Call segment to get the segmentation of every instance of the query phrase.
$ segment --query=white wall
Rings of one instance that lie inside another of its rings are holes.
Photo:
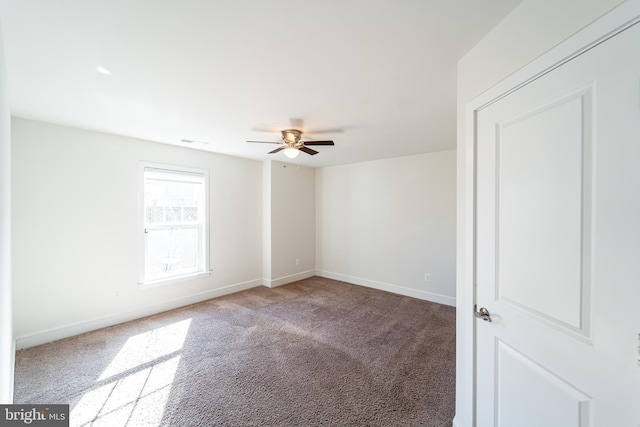
[[[470,345],[473,332],[464,321],[473,308],[473,290],[465,288],[470,272],[465,270],[470,249],[465,246],[466,234],[471,232],[469,220],[466,216],[465,195],[468,190],[468,177],[465,172],[473,159],[464,147],[467,130],[465,126],[465,111],[467,103],[600,17],[623,1],[621,0],[525,0],[458,62],[457,147],[457,191],[458,195],[457,214],[457,289],[458,301],[456,413],[454,425],[458,427],[472,426],[473,349]]]
[[[11,156],[10,115],[2,33],[0,28],[0,404],[12,404],[13,389],[14,351],[12,301],[11,244]]]
[[[277,286],[315,275],[315,169],[270,160],[264,162],[265,178],[264,194],[265,202],[265,223],[269,230],[265,234],[264,262],[264,283],[268,286]]]
[[[320,275],[455,306],[455,226],[456,198],[455,150],[324,168],[316,171],[317,221],[317,250],[316,267]],[[430,281],[425,281],[425,273],[430,274]]]
[[[14,118],[12,125],[13,157],[13,243],[15,333],[19,347],[32,345],[234,291],[262,284],[262,166],[260,162],[230,157],[162,144]],[[179,165],[210,170],[210,261],[213,271],[210,277],[141,291],[137,284],[139,277],[138,265],[139,161]]]

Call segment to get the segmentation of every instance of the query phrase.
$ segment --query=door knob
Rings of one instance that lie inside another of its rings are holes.
[[[478,311],[477,306],[478,305],[474,305],[474,314],[476,317],[481,319],[485,321],[492,322],[492,320],[489,312],[485,307],[481,307]]]

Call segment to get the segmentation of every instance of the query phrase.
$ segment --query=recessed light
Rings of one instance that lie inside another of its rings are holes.
[[[97,66],[96,69],[98,72],[104,75],[111,75],[111,72],[105,68],[101,66]]]

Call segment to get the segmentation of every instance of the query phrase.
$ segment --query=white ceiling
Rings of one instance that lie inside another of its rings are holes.
[[[316,167],[436,151],[455,148],[456,62],[522,0],[108,0],[0,0],[0,22],[4,38],[12,115],[22,117],[256,159],[286,160],[282,153],[266,155],[276,145],[248,144],[246,140],[279,141],[279,130],[297,125],[309,139],[334,139],[336,147],[318,147],[318,156],[301,155],[291,162]],[[205,141],[209,144],[182,144],[181,139]],[[110,75],[100,74],[98,66],[110,71]]]

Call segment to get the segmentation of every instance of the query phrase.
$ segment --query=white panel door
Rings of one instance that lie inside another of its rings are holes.
[[[492,322],[476,319],[476,426],[527,427],[640,427],[640,56],[640,27],[639,23],[477,112],[476,124],[476,230],[475,273],[477,306],[488,309]]]

